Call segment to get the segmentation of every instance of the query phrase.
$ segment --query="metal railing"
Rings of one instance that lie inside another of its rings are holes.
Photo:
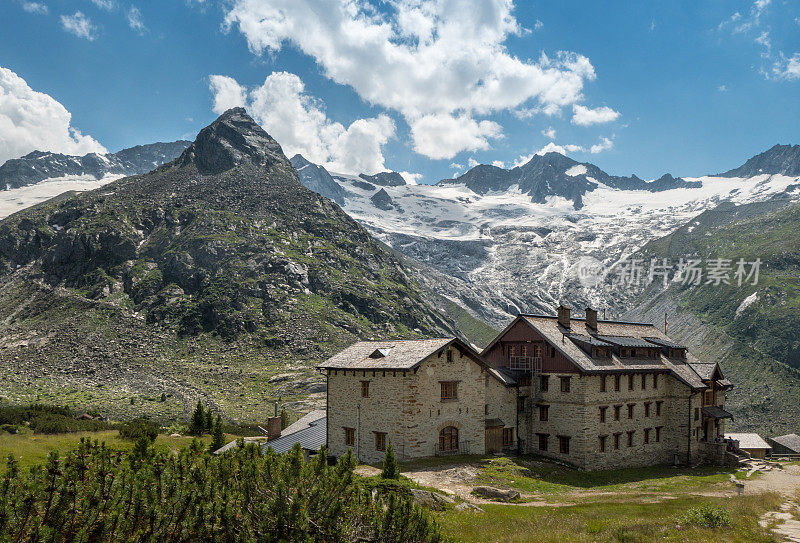
[[[522,370],[541,369],[541,357],[515,356],[509,356],[509,369],[518,370]]]

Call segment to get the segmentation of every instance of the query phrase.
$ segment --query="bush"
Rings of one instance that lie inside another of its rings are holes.
[[[154,422],[144,418],[138,418],[123,424],[119,429],[119,434],[121,438],[136,442],[143,438],[151,442],[155,440],[160,430],[160,426]]]
[[[0,431],[2,431],[6,432],[10,434],[14,434],[18,433],[19,429],[18,426],[11,424],[3,424],[1,425],[0,426]]]
[[[701,506],[695,507],[687,510],[681,518],[681,524],[687,525],[691,525],[709,528],[714,528],[731,525],[731,517],[730,512],[726,509],[705,504]]]
[[[400,475],[400,469],[391,443],[390,441],[386,449],[381,477],[385,479],[398,479]]]
[[[260,541],[438,543],[441,539],[439,528],[426,511],[416,506],[410,498],[394,493],[369,492],[355,482],[353,471],[357,463],[348,452],[334,465],[329,465],[325,448],[313,460],[305,461],[299,445],[283,456],[249,445],[219,456],[207,455],[199,444],[178,453],[156,451],[137,440],[136,452],[119,452],[85,439],[62,460],[53,452],[44,466],[22,472],[12,456],[0,481],[0,541],[93,541],[99,543],[145,541]]]
[[[8,425],[19,426],[28,425],[37,434],[53,434],[83,431],[94,431],[107,429],[111,426],[104,421],[92,420],[78,420],[70,409],[65,407],[37,404],[26,406],[10,406],[0,407],[0,425]]]

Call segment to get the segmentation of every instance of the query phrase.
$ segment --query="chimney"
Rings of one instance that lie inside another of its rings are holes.
[[[282,429],[281,419],[280,415],[276,417],[269,417],[267,421],[267,441],[271,441],[280,437]]]
[[[590,328],[596,331],[598,327],[598,312],[590,307],[587,307],[585,311],[586,317],[586,325]]]
[[[562,304],[558,308],[558,323],[566,328],[571,328],[570,315],[570,308]]]

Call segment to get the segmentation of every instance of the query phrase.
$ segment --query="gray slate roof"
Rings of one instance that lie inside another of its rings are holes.
[[[326,417],[326,410],[315,410],[308,413],[286,428],[282,430],[281,439],[295,433],[307,428],[313,423]],[[266,436],[260,436],[254,437],[243,438],[246,444],[252,443],[261,444],[273,444],[278,439],[268,442],[266,440]],[[219,454],[237,447],[237,440],[233,440],[214,452],[214,454]]]
[[[633,336],[618,336],[598,335],[597,337],[604,342],[624,347],[629,347],[654,348],[653,343]]]
[[[284,435],[274,440],[262,444],[262,448],[266,451],[268,448],[272,448],[275,452],[280,454],[288,452],[295,444],[299,444],[302,449],[309,451],[318,451],[326,442],[326,417],[324,417],[309,422],[306,427],[292,433]]]
[[[786,435],[769,438],[769,440],[788,448],[796,453],[800,453],[800,436],[796,434],[788,434]]]
[[[456,340],[452,338],[439,338],[435,339],[409,340],[360,341],[341,351],[318,366],[323,369],[392,370],[406,370],[414,368],[427,358]],[[379,350],[389,353],[382,357],[373,358],[369,356]]]
[[[683,345],[670,340],[661,338],[653,337],[644,337],[644,339],[650,342],[660,346],[676,349],[687,349],[687,347]]]
[[[707,388],[702,379],[693,366],[701,362],[688,351],[685,359],[671,359],[662,354],[657,359],[635,358],[620,358],[614,353],[610,359],[594,359],[590,356],[574,342],[567,340],[569,334],[577,334],[589,336],[596,336],[605,341],[605,337],[617,337],[624,336],[637,339],[644,342],[644,337],[669,340],[663,332],[650,323],[642,323],[599,320],[597,331],[587,326],[584,319],[572,317],[570,330],[562,327],[555,316],[543,315],[520,315],[520,317],[545,337],[583,371],[588,373],[605,372],[652,371],[661,369],[665,372],[670,372],[677,378],[694,389],[702,389]],[[649,347],[654,346],[648,342]]]
[[[724,419],[728,418],[733,419],[733,415],[724,409],[717,406],[706,406],[702,407],[702,411],[707,415],[713,418],[718,419]]]
[[[770,445],[759,435],[755,433],[727,433],[723,435],[727,439],[738,441],[740,449],[771,449]]]

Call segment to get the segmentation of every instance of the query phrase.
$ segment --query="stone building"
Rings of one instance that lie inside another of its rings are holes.
[[[557,316],[518,315],[480,355],[455,338],[406,341],[358,342],[319,366],[328,379],[327,442],[332,456],[339,456],[349,449],[362,461],[375,462],[382,460],[386,444],[391,441],[400,460],[447,454],[482,454],[494,452],[532,453],[552,458],[585,469],[607,469],[671,463],[721,462],[725,454],[722,439],[726,419],[732,416],[724,409],[727,392],[731,387],[716,364],[703,363],[651,324],[598,320],[596,310],[586,309],[586,318],[572,319],[568,308],[561,306]]]

